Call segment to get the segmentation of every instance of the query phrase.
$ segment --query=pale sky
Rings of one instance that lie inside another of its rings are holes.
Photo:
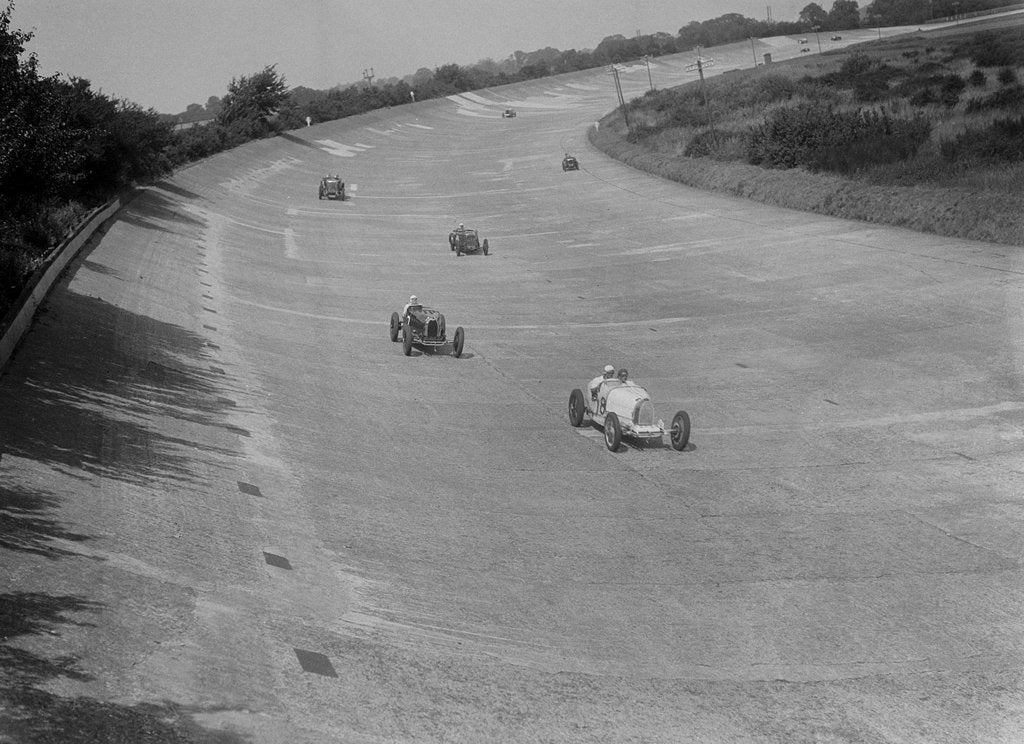
[[[288,85],[323,89],[360,80],[370,67],[378,79],[400,77],[447,63],[471,64],[485,58],[501,59],[519,50],[527,52],[549,46],[563,50],[593,48],[607,35],[663,32],[674,33],[691,21],[704,21],[730,12],[764,20],[768,6],[775,21],[794,21],[810,0],[566,0],[363,0],[125,0],[19,0],[12,16],[12,28],[36,33],[26,50],[37,54],[43,74],[59,73],[88,79],[96,91],[166,113],[179,113],[191,103],[205,104],[210,95],[223,96],[230,80],[274,64]]]

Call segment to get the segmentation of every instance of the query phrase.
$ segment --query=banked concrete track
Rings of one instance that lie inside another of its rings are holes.
[[[1017,742],[1022,734],[1022,352],[1024,265],[1018,250],[788,212],[702,193],[638,173],[587,149],[585,131],[614,101],[611,79],[597,71],[424,103],[311,128],[214,157],[141,194],[72,268],[0,381],[0,544],[4,561],[3,718],[9,740],[86,741],[91,732],[150,727],[151,741],[358,742],[464,741]],[[651,391],[663,417],[685,407],[695,424],[688,451],[631,447],[609,454],[595,431],[568,426],[566,399],[607,363],[624,366]],[[387,338],[387,319],[413,292],[467,330],[465,356],[403,352]],[[446,234],[458,220],[482,230],[493,255],[456,258]],[[316,182],[331,171],[358,187],[345,203],[317,201]],[[680,81],[686,57],[655,66],[659,86]],[[633,94],[648,84],[641,69],[623,75]],[[561,172],[564,151],[580,156],[582,172]]]

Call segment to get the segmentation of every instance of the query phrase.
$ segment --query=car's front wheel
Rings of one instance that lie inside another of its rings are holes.
[[[482,247],[482,252],[486,257],[489,253],[489,246],[488,241],[486,238],[483,242]]]
[[[404,325],[402,329],[403,335],[403,353],[407,356],[411,356],[412,346],[412,331],[408,325]]]
[[[465,334],[464,330],[461,326],[456,328],[453,343],[453,355],[457,358],[461,357],[463,351],[465,339]]]
[[[390,319],[390,325],[389,332],[391,341],[395,343],[398,339],[399,331],[401,326],[400,317],[397,312],[392,312]]]
[[[621,426],[617,414],[610,412],[606,416],[604,426],[604,439],[608,450],[614,452],[619,448],[622,438]]]
[[[673,418],[670,429],[670,443],[673,449],[677,451],[682,451],[688,444],[690,433],[690,420],[688,414],[684,411],[678,411]]]
[[[580,427],[583,423],[585,407],[585,402],[583,392],[577,388],[571,392],[568,405],[568,409],[570,422],[573,427]]]

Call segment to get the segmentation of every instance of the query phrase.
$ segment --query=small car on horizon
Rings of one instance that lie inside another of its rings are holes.
[[[318,197],[320,200],[325,199],[335,199],[344,201],[346,197],[345,192],[345,183],[342,182],[339,175],[328,175],[321,179],[318,191]]]
[[[456,252],[458,258],[465,254],[474,254],[481,253],[485,256],[489,255],[489,244],[486,238],[481,241],[477,230],[460,226],[451,231],[449,235],[450,250]]]
[[[667,433],[672,450],[681,451],[687,447],[690,435],[690,419],[687,411],[679,410],[667,428],[663,420],[655,420],[653,406],[649,395],[643,387],[629,380],[623,382],[615,378],[602,380],[592,397],[579,388],[572,390],[569,400],[568,409],[570,424],[577,428],[583,425],[585,417],[589,417],[591,423],[603,428],[604,438],[607,449],[613,452],[617,450],[624,436],[646,443],[656,441],[661,444],[663,435]]]
[[[508,108],[502,112],[502,118],[514,118],[517,116],[517,112],[514,109]]]
[[[408,322],[404,322],[402,315],[396,311],[391,314],[389,329],[390,340],[396,343],[401,335],[404,355],[410,356],[414,345],[434,350],[447,346],[449,342],[446,335],[446,317],[436,309],[417,305],[409,308],[408,315]],[[451,344],[451,354],[458,359],[462,355],[465,339],[464,329],[460,325],[455,331]]]

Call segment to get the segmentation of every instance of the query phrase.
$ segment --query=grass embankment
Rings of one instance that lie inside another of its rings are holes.
[[[698,188],[727,193],[774,205],[945,235],[1024,246],[1024,84],[1024,18],[982,32],[978,26],[872,42],[813,58],[803,58],[715,77],[705,83],[716,125],[712,134],[698,83],[652,92],[628,104],[632,131],[627,132],[621,112],[609,113],[589,138],[603,152],[636,168]]]

